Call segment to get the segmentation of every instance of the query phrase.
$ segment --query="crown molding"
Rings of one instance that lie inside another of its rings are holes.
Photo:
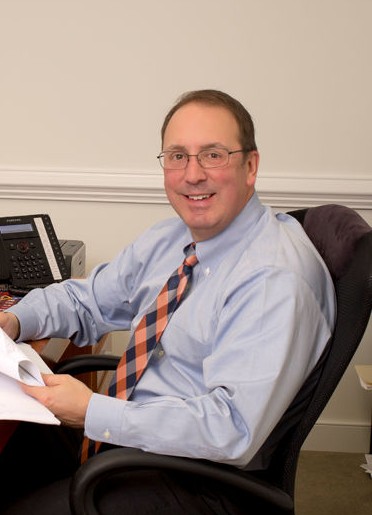
[[[73,169],[20,169],[0,168],[0,199],[22,199],[91,202],[105,202],[159,204],[168,204],[164,190],[162,173],[151,171],[93,170]],[[256,187],[262,201],[274,207],[305,207],[327,203],[340,203],[356,209],[372,209],[372,178],[363,175],[350,178],[340,178],[335,175],[297,176],[292,175],[260,173]]]

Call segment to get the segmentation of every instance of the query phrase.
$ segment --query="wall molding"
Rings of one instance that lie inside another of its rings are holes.
[[[30,199],[89,202],[103,202],[161,204],[168,203],[163,187],[162,173],[158,171],[88,170],[80,169],[22,169],[0,168],[0,199]],[[257,189],[263,202],[274,207],[304,207],[327,203],[340,203],[356,209],[372,209],[372,178],[365,175],[355,176],[351,178],[338,177],[334,175],[293,175],[260,173],[257,183]]]

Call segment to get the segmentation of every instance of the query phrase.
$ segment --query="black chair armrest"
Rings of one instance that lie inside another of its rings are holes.
[[[105,451],[94,456],[84,463],[78,470],[73,477],[70,489],[70,503],[73,515],[99,515],[95,505],[97,501],[97,488],[100,482],[121,473],[133,470],[154,468],[172,470],[217,481],[235,488],[242,494],[253,495],[255,499],[261,499],[269,506],[275,506],[282,513],[293,513],[293,500],[287,493],[269,483],[246,472],[229,466],[203,460],[161,455],[145,452],[138,449],[126,448],[118,448]]]
[[[116,370],[117,367],[120,360],[120,356],[97,354],[98,355],[91,354],[86,355],[80,355],[65,359],[55,365],[53,368],[54,373],[61,373],[72,374],[72,375],[97,371],[104,370]]]

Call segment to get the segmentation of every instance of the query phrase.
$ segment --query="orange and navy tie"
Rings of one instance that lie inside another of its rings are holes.
[[[173,273],[143,317],[134,332],[126,350],[120,361],[110,385],[106,394],[113,397],[117,397],[124,400],[128,400],[135,386],[142,375],[156,346],[160,339],[171,316],[185,297],[191,283],[192,269],[198,261],[195,251],[195,243],[191,243],[184,250],[186,257],[183,262]],[[81,457],[82,462],[97,452],[100,446],[100,442],[92,442],[86,437],[83,442]]]

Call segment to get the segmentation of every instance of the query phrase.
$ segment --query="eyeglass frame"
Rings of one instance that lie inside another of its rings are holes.
[[[174,170],[185,170],[189,162],[189,157],[196,157],[199,164],[203,169],[214,169],[226,166],[230,163],[230,155],[235,154],[241,152],[248,153],[252,150],[246,149],[241,149],[230,151],[225,148],[214,147],[210,147],[200,151],[198,154],[189,154],[183,151],[179,150],[180,151],[174,150],[163,151],[157,156],[156,156],[159,161],[160,165],[163,169]],[[214,149],[218,150],[222,150],[227,152],[227,161],[224,165],[210,166],[206,166],[208,167],[203,166],[199,158],[200,154]],[[161,159],[163,159],[164,155],[173,152],[178,152],[182,154],[187,157],[187,161],[184,167],[180,168],[173,168],[165,167],[162,163]]]

